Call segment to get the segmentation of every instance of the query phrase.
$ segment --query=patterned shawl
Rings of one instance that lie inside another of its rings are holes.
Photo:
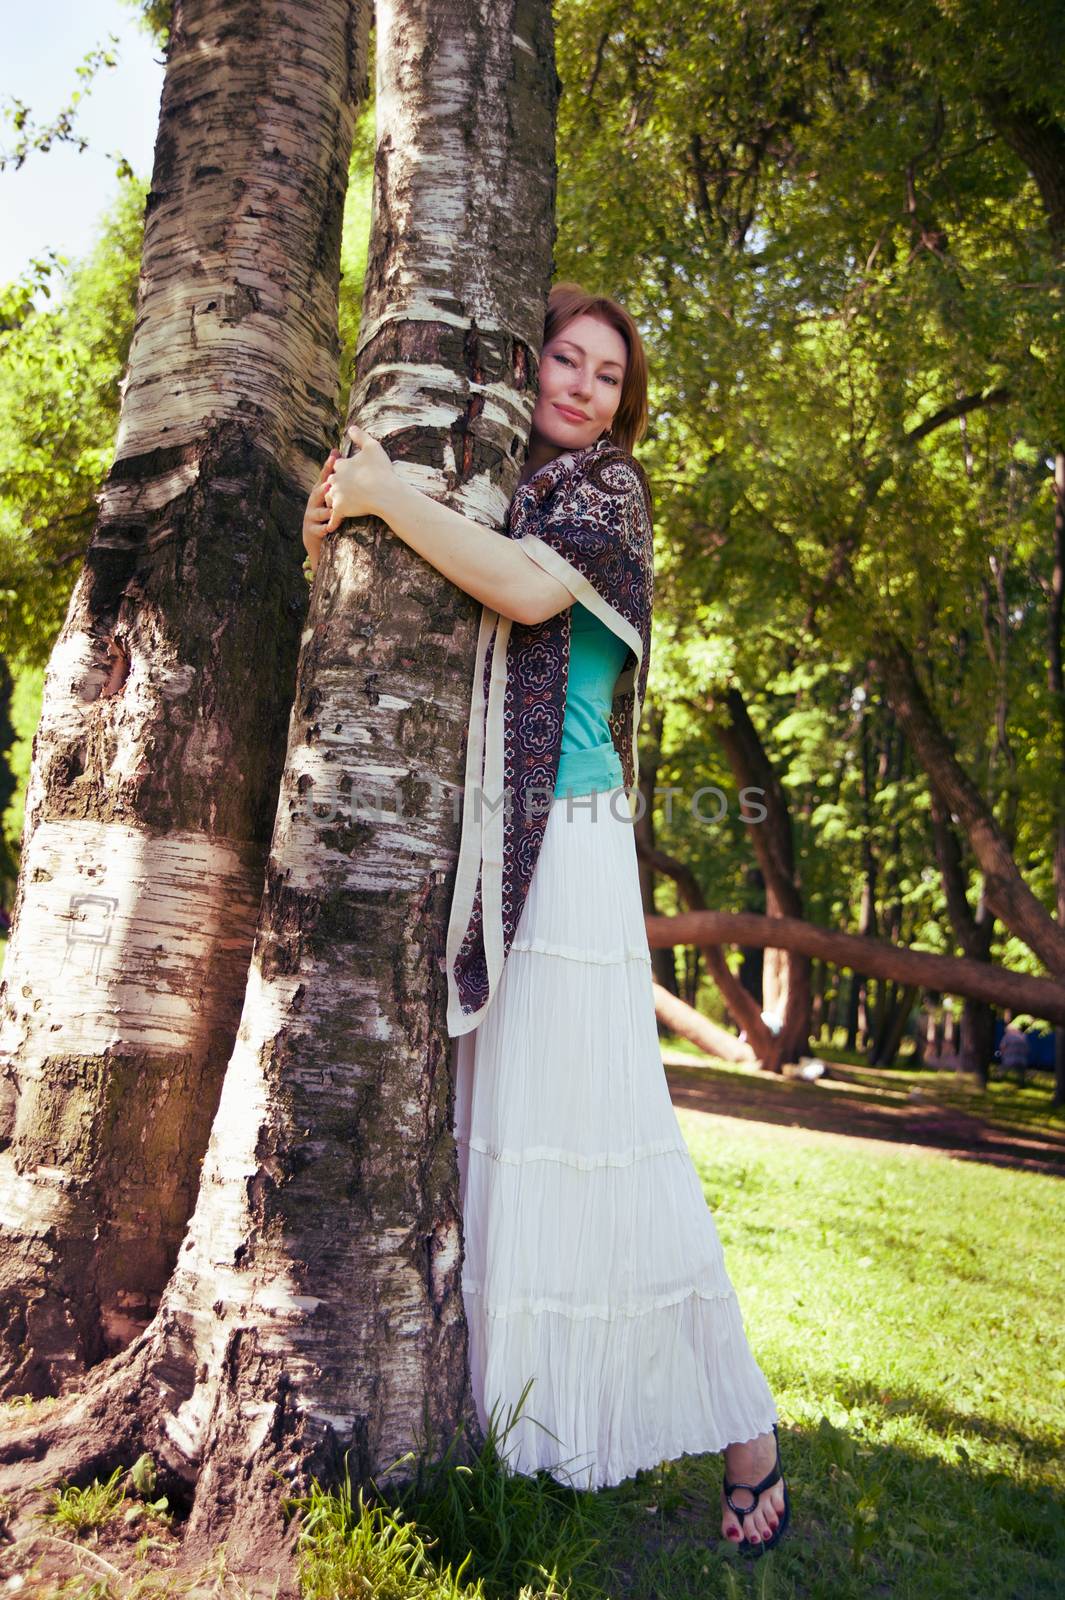
[[[557,776],[566,696],[572,614],[569,606],[537,625],[522,625],[483,605],[476,651],[467,745],[462,829],[446,946],[449,1035],[453,1037],[478,1027],[495,991],[521,915],[544,834]],[[653,595],[653,508],[646,476],[632,455],[603,438],[592,445],[555,457],[515,491],[503,530],[629,646],[609,715],[610,736],[619,756],[631,815],[638,774],[637,735],[648,673]]]

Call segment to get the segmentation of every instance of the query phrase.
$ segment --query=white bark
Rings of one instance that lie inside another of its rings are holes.
[[[153,1325],[76,1404],[75,1418],[101,1461],[108,1425],[114,1447],[153,1447],[169,1470],[196,1484],[185,1550],[208,1551],[222,1536],[242,1573],[290,1570],[293,1532],[280,1526],[276,1472],[300,1492],[342,1470],[345,1451],[353,1482],[379,1476],[407,1451],[445,1442],[460,1422],[475,1432],[460,1281],[461,1237],[443,954],[460,819],[450,800],[461,781],[479,606],[377,523],[347,526],[324,545],[297,671],[284,773],[239,1033],[208,1147],[196,1207]],[[491,5],[387,2],[378,6],[378,142],[374,215],[352,414],[384,442],[401,474],[491,523],[500,521],[521,469],[550,277],[555,79],[550,6],[543,0]],[[380,815],[360,813],[355,798],[383,777],[395,786]],[[31,1474],[54,1474],[73,1447],[59,1436]],[[136,1429],[119,1403],[135,1388],[146,1396]]]
[[[217,1490],[259,1439],[262,1475],[272,1466],[293,1482],[336,1467],[349,1449],[352,1480],[380,1472],[418,1444],[424,1421],[441,1440],[463,1421],[474,1433],[460,1284],[461,1244],[442,953],[459,829],[453,794],[460,788],[479,607],[378,523],[348,525],[324,547],[301,651],[286,762],[240,1034],[208,1150],[197,1208],[160,1312],[159,1327],[183,1327],[202,1378],[170,1411],[166,1448],[171,1467],[198,1478],[191,1536],[217,1529]],[[384,442],[402,476],[491,524],[500,522],[520,471],[546,300],[553,179],[552,60],[550,10],[379,4],[377,185],[352,417]],[[249,1533],[262,1508],[240,1505],[226,1525]]]
[[[0,1380],[8,1390],[44,1393],[118,1347],[154,1313],[194,1202],[198,1170],[237,1026],[281,769],[299,636],[307,601],[300,530],[304,501],[337,423],[339,233],[358,95],[364,91],[369,7],[336,0],[310,7],[175,0],[145,232],[138,301],[113,464],[99,499],[99,519],[48,672],[33,759],[13,928],[0,990],[0,1074],[8,1094],[0,1159]],[[129,667],[112,674],[107,640],[114,636]]]

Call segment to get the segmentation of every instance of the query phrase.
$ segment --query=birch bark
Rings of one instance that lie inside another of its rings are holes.
[[[461,1280],[462,1250],[444,966],[445,931],[458,842],[465,741],[479,606],[373,520],[343,526],[323,547],[300,653],[285,766],[240,1026],[205,1158],[196,1208],[155,1320],[140,1338],[87,1384],[63,1418],[36,1427],[31,1465],[26,1431],[0,1445],[0,1461],[17,1463],[23,1485],[49,1481],[75,1465],[81,1475],[144,1448],[193,1492],[185,1549],[192,1560],[223,1539],[242,1574],[291,1572],[294,1531],[281,1525],[277,1479],[296,1493],[342,1474],[346,1452],[352,1482],[383,1478],[401,1456],[477,1423],[469,1387]],[[384,442],[401,476],[489,525],[500,525],[520,472],[533,406],[553,243],[555,70],[548,1],[380,0],[376,10],[377,136],[372,233],[350,416]]]
[[[160,111],[133,334],[113,462],[99,500],[99,518],[48,669],[28,791],[20,876],[0,995],[0,1082],[8,1091],[0,1160],[0,1383],[7,1392],[54,1393],[64,1379],[121,1348],[154,1314],[194,1203],[200,1165],[237,1028],[280,779],[299,637],[307,606],[301,537],[302,508],[337,418],[339,244],[349,154],[366,71],[369,6],[334,0],[313,7],[175,0]]]

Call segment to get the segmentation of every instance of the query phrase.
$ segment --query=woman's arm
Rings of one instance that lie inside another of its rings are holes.
[[[542,621],[574,602],[573,593],[543,570],[517,544],[489,528],[444,505],[396,477],[381,496],[377,513],[406,544],[471,596],[514,621],[527,625]]]
[[[519,546],[498,533],[427,496],[397,476],[382,446],[362,429],[349,430],[359,446],[358,454],[337,460],[330,478],[326,499],[333,511],[325,532],[331,532],[345,517],[376,516],[384,520],[398,537],[465,592],[511,620],[528,625],[542,621],[574,602],[574,596],[566,587],[536,564]]]

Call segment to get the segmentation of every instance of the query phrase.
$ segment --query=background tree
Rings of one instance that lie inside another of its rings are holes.
[[[582,62],[581,93],[562,101],[561,270],[578,276],[586,267],[628,300],[648,328],[657,383],[649,467],[659,485],[661,634],[656,641],[656,689],[669,705],[661,747],[690,794],[702,777],[712,732],[679,701],[736,685],[765,724],[763,737],[786,790],[803,780],[779,763],[775,726],[794,726],[794,673],[831,670],[857,689],[888,631],[911,652],[938,725],[983,797],[965,833],[966,891],[975,901],[991,860],[976,847],[1000,806],[1014,818],[1019,879],[1048,916],[1054,900],[1052,853],[1045,849],[1059,757],[1046,653],[1053,462],[1060,433],[1061,277],[1052,186],[1034,155],[1026,165],[991,103],[1000,92],[1030,131],[1062,122],[1062,87],[1042,66],[1061,57],[1061,15],[1036,2],[980,10],[979,37],[938,7],[742,6],[707,0],[693,12],[637,6],[624,22],[604,3],[564,11],[561,48]],[[924,833],[901,829],[918,849],[905,863],[881,862],[876,922],[923,907],[923,938],[956,943],[936,871],[927,814],[932,777],[912,744],[907,757],[922,774]],[[866,876],[844,858],[817,866],[828,838],[817,828],[798,844],[799,877],[830,880],[839,926],[856,925]],[[1015,915],[995,943],[996,954],[1036,972],[1058,944],[1018,885]],[[657,836],[709,881],[738,867],[719,829]],[[995,707],[1007,703],[1011,742],[1030,752],[1019,772],[1009,769]],[[830,798],[839,765],[833,760],[813,780],[820,799]],[[853,714],[844,695],[834,738],[840,741]],[[878,674],[866,691],[878,701],[892,686]],[[898,784],[876,789],[878,810]],[[857,753],[839,745],[845,772]]]

